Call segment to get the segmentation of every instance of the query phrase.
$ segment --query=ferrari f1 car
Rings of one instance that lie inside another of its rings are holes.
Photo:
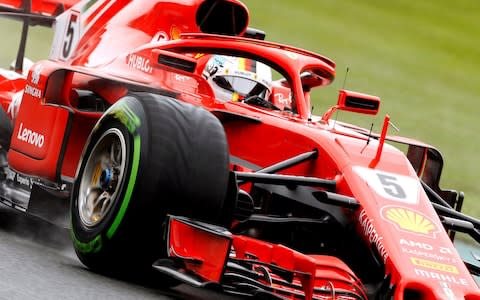
[[[385,116],[381,134],[331,119],[336,110],[373,115],[379,111],[380,98],[342,89],[335,105],[320,117],[311,113],[310,92],[334,81],[336,63],[321,55],[286,45],[265,41],[263,31],[248,27],[249,10],[238,0],[110,0],[60,1],[0,0],[2,15],[24,23],[18,54],[13,69],[0,69],[0,198],[4,204],[70,228],[74,247],[79,259],[92,270],[109,273],[161,274],[160,286],[180,282],[244,296],[278,299],[480,299],[480,291],[472,276],[480,274],[478,266],[463,262],[452,243],[456,231],[464,232],[480,242],[480,221],[461,213],[463,193],[438,187],[444,161],[439,151],[425,143],[388,134],[389,116]],[[24,54],[29,25],[53,26],[55,30],[50,57],[27,66]],[[406,145],[404,153],[393,145]]]

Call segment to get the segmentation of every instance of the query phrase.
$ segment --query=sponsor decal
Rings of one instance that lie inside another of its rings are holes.
[[[398,229],[406,232],[413,233],[434,238],[436,234],[439,230],[435,224],[427,217],[421,213],[407,208],[388,206],[382,208],[381,212],[382,218],[391,223],[395,225]]]
[[[457,261],[456,259],[439,254],[420,250],[416,249],[410,249],[403,247],[401,249],[402,253],[413,255],[424,258],[431,259],[441,262],[456,263]]]
[[[32,84],[37,85],[39,83],[41,72],[43,68],[42,64],[37,64],[39,65],[36,65],[32,72],[32,76],[31,80]]]
[[[12,100],[9,105],[7,111],[7,113],[13,118],[11,119],[16,119],[16,117],[18,113],[20,104],[21,104],[23,97],[23,95],[24,91],[19,91],[12,96]]]
[[[410,259],[413,265],[418,266],[425,268],[434,270],[448,273],[459,274],[458,270],[456,266],[440,263],[439,263],[424,259],[411,257]]]
[[[363,232],[364,235],[371,244],[374,244],[383,259],[384,263],[385,263],[388,257],[388,254],[384,246],[383,241],[383,237],[379,235],[374,226],[371,219],[369,219],[365,210],[362,210],[360,214],[359,215],[359,224],[361,225]]]
[[[14,182],[15,183],[21,184],[30,188],[32,188],[32,186],[33,184],[31,179],[27,177],[25,177],[15,172],[8,168],[4,169],[6,175],[6,179]]]
[[[129,54],[127,57],[127,63],[129,67],[129,68],[134,69],[141,71],[145,73],[149,73],[149,74],[153,72],[153,69],[150,64],[150,60],[141,56],[134,54]]]
[[[255,80],[257,80],[257,75],[258,74],[247,71],[239,70],[233,70],[233,75],[244,77]]]
[[[188,91],[192,91],[193,88],[193,92],[197,91],[199,83],[194,79],[188,76],[183,75],[179,74],[174,74],[173,77],[176,83],[177,87],[178,88],[182,88]]]
[[[16,183],[22,184],[29,187],[30,188],[32,188],[32,181],[30,178],[22,176],[23,175],[18,174],[7,168],[6,170],[5,168],[5,173],[7,180],[10,180]]]
[[[32,188],[32,184],[31,179],[20,175],[21,174],[17,174],[17,181],[18,183],[28,187],[31,188]]]
[[[24,92],[25,94],[30,95],[36,98],[41,98],[41,90],[32,86],[27,84],[25,87]]]
[[[174,77],[176,81],[185,82],[189,80],[190,78],[190,77],[183,75],[177,74],[176,73]]]
[[[420,242],[404,239],[400,239],[400,244],[402,245],[411,246],[409,247],[416,248],[426,250],[433,250],[436,248],[435,247],[429,244],[424,242]],[[454,253],[451,248],[447,247],[437,246],[438,252],[442,254],[452,254]]]
[[[413,255],[419,257],[428,259],[432,259],[436,261],[441,262],[453,263],[453,264],[457,263],[457,259],[452,257],[453,252],[451,248],[438,246],[433,246],[429,244],[424,242],[420,242],[404,239],[400,239],[401,251],[406,254]]]
[[[175,40],[180,39],[180,36],[182,32],[181,31],[176,25],[173,25],[171,28],[170,32],[170,36],[172,40]]]
[[[443,290],[447,300],[455,300],[456,298],[454,293],[451,288],[449,284],[445,282],[440,282],[440,285],[442,289]]]
[[[289,97],[285,98],[283,93],[275,93],[274,95],[275,101],[276,101],[281,104],[286,105],[291,105],[291,97]]]
[[[45,139],[44,135],[41,134],[25,127],[25,129],[23,123],[20,123],[20,126],[17,135],[17,139],[32,145],[36,147],[41,148],[44,146]]]
[[[469,286],[468,280],[464,278],[459,278],[453,275],[440,273],[437,272],[424,270],[415,268],[414,270],[416,275],[425,279],[433,280],[437,280],[443,282],[464,286]]]
[[[409,246],[413,248],[416,248],[424,250],[428,250],[430,251],[434,249],[435,248],[431,245],[427,243],[414,241],[405,239],[401,239],[400,242],[401,245],[404,245]]]

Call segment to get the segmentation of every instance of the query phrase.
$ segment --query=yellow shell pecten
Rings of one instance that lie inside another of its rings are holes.
[[[385,215],[387,219],[398,225],[400,229],[416,233],[424,234],[428,235],[429,234],[436,229],[435,225],[428,219],[422,215],[416,212],[407,209],[401,208],[391,208],[387,210]]]

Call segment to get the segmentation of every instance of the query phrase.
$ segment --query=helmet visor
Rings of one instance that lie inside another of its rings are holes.
[[[269,91],[267,87],[261,83],[251,79],[235,76],[230,76],[217,76],[213,78],[213,82],[215,82],[217,86],[229,92],[238,94],[240,97],[242,99],[250,96],[257,95],[265,99],[269,96]]]

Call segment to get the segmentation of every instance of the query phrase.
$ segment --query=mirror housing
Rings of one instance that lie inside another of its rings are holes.
[[[347,90],[340,90],[337,102],[337,104],[329,109],[322,117],[322,121],[327,122],[331,116],[336,110],[340,110],[358,113],[371,115],[375,115],[378,113],[380,105],[380,98],[376,96],[361,93]]]
[[[337,109],[347,111],[365,114],[375,115],[378,113],[380,105],[380,97],[365,94],[346,90],[340,90],[338,99],[337,104]]]
[[[171,51],[156,49],[152,51],[152,55],[154,64],[162,65],[171,68],[188,73],[194,73],[196,69],[197,65],[197,61],[193,58],[187,56],[180,53],[176,53]]]

